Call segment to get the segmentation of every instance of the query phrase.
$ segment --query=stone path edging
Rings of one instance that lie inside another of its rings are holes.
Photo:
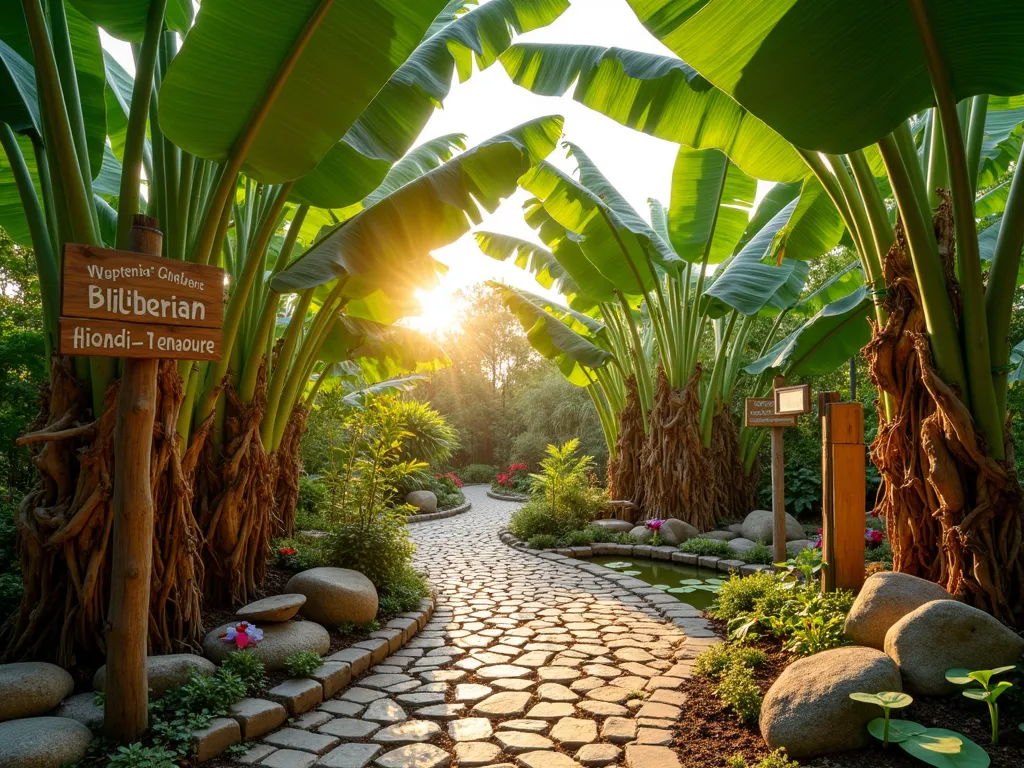
[[[321,713],[309,711],[337,695],[354,683],[372,667],[410,642],[434,615],[436,598],[423,598],[419,610],[400,614],[391,620],[381,629],[371,633],[370,638],[325,657],[324,664],[309,677],[291,678],[268,690],[265,698],[246,698],[229,707],[229,717],[214,718],[207,728],[193,732],[194,761],[200,763],[216,757],[235,744],[267,736],[272,742],[280,726],[288,726],[287,718],[295,718],[297,727],[313,727],[309,724]],[[278,749],[267,745],[267,739],[261,739],[261,743],[254,743],[244,758],[252,754],[251,764]],[[280,730],[294,730],[288,727]]]
[[[487,494],[488,497],[496,500],[522,503],[529,500],[529,496],[509,495],[504,495],[498,494],[488,489]]]
[[[407,525],[448,518],[457,515],[467,512],[472,508],[472,502],[467,502],[462,505],[451,509],[430,513],[410,516],[406,518]]]

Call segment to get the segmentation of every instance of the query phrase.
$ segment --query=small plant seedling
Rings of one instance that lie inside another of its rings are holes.
[[[991,722],[991,741],[992,745],[998,745],[999,729],[999,713],[997,699],[1013,685],[1007,681],[1000,681],[994,685],[991,684],[991,677],[1015,669],[1014,664],[990,670],[980,670],[972,671],[962,668],[949,669],[945,675],[946,680],[957,685],[970,685],[975,682],[981,685],[981,689],[970,688],[961,692],[964,697],[987,703]]]
[[[876,705],[882,708],[884,714],[883,718],[872,720],[868,725],[869,733],[882,741],[883,747],[888,745],[890,741],[900,742],[905,740],[915,733],[921,732],[925,729],[914,722],[898,720],[893,723],[890,718],[892,709],[901,709],[908,706],[914,701],[910,695],[900,692],[882,692],[874,694],[870,693],[857,692],[849,694],[849,698],[855,701]]]

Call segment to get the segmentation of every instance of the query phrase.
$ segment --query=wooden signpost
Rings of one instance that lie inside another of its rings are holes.
[[[139,215],[133,217],[129,240],[131,252],[68,244],[64,252],[60,331],[60,354],[125,358],[121,377],[114,436],[115,457],[110,605],[107,618],[107,665],[104,727],[107,737],[122,743],[137,742],[148,726],[148,684],[146,665],[154,520],[150,468],[156,404],[159,359],[219,360],[224,293],[224,270],[161,258],[162,235],[155,220]]]
[[[865,561],[866,456],[864,446],[863,407],[859,402],[838,403],[838,393],[823,393],[818,397],[822,423],[823,489],[822,587],[826,592],[838,589],[859,590],[864,581]]]
[[[771,463],[773,530],[773,562],[782,562],[787,559],[784,481],[784,428],[796,426],[798,415],[809,412],[809,385],[784,387],[784,377],[776,376],[773,383],[773,397],[747,398],[745,405],[745,427],[771,427]]]

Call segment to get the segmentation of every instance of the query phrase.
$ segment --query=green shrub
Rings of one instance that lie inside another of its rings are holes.
[[[768,595],[782,592],[783,584],[773,572],[763,571],[747,576],[731,575],[728,581],[722,585],[715,603],[709,613],[715,618],[726,621],[730,621],[741,615],[747,614],[754,610],[756,602]]]
[[[594,543],[611,543],[617,538],[615,533],[602,526],[592,525],[586,529]]]
[[[18,608],[23,592],[22,575],[17,553],[15,517],[17,506],[15,502],[2,496],[4,489],[0,487],[0,624]]]
[[[679,546],[680,551],[701,556],[712,556],[725,557],[731,555],[732,551],[728,546],[727,542],[718,540],[701,537],[696,537],[688,540]]]
[[[430,597],[430,588],[424,575],[415,570],[411,565],[407,565],[402,571],[396,574],[379,592],[379,602],[378,615],[388,617],[418,609],[421,598]]]
[[[564,535],[560,541],[561,545],[566,547],[587,546],[594,542],[594,537],[592,531],[592,527],[579,530],[571,531]]]
[[[614,543],[630,545],[637,543],[636,541],[630,532],[619,532],[614,534],[610,540]]]
[[[323,660],[319,653],[307,650],[305,651],[299,651],[290,655],[286,659],[286,665],[289,675],[293,677],[306,677],[311,674],[323,664]]]
[[[885,540],[876,547],[867,547],[865,550],[865,558],[866,562],[876,562],[885,564],[888,568],[892,568],[893,558],[893,553],[889,541]]]
[[[726,758],[725,763],[725,768],[748,768],[748,764],[746,758],[740,754],[736,754]]]
[[[477,464],[473,464],[456,470],[455,473],[464,483],[492,483],[495,479],[497,475],[497,469],[494,465]]]
[[[762,701],[762,694],[757,686],[750,668],[739,664],[731,664],[724,671],[715,690],[716,695],[721,699],[723,703],[737,714],[741,720],[747,723],[754,722],[759,715]]]
[[[554,536],[550,534],[536,534],[528,539],[527,544],[529,548],[537,550],[542,549],[551,549],[559,547],[559,540]]]
[[[331,566],[357,570],[365,575],[379,591],[387,589],[387,585],[402,578],[406,570],[410,565],[415,548],[409,536],[404,515],[392,510],[381,510],[376,515],[373,525],[364,525],[359,522],[344,523],[334,526],[330,534],[328,559]]]
[[[116,751],[108,755],[106,764],[107,768],[175,768],[178,764],[178,755],[160,746],[145,746],[138,742],[127,746],[117,747]]]
[[[275,566],[284,570],[295,572],[328,565],[327,538],[323,536],[311,536],[300,533],[294,537],[275,539],[272,543],[272,561]]]
[[[784,748],[780,748],[773,751],[763,758],[757,763],[756,768],[799,768],[799,763],[795,760],[789,758]]]
[[[220,666],[220,670],[236,675],[245,685],[247,693],[251,695],[263,689],[267,683],[265,666],[255,653],[244,650],[238,650],[230,652]]]
[[[244,698],[248,692],[246,683],[238,674],[220,667],[215,675],[208,676],[194,673],[186,683],[165,693],[159,700],[160,709],[166,711],[193,713],[197,714],[205,711],[216,716],[227,710],[230,705]]]
[[[299,478],[299,490],[296,511],[295,530],[322,530],[327,526],[326,515],[330,502],[330,488],[320,476],[304,475]]]
[[[762,542],[757,542],[753,547],[738,555],[737,559],[749,564],[754,564],[771,565],[773,562],[773,553],[772,548]]]
[[[350,622],[346,622],[340,625],[335,628],[337,633],[342,636],[346,636],[356,634],[362,632],[368,633],[380,630],[380,624],[375,618],[367,622],[360,624]]]
[[[767,658],[764,652],[757,648],[739,643],[719,643],[709,648],[698,656],[695,663],[695,673],[700,676],[712,678],[719,678],[731,665],[736,665],[753,668],[763,664]]]

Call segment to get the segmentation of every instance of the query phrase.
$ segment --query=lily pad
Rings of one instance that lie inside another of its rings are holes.
[[[685,586],[681,587],[677,587],[666,590],[668,593],[677,594],[686,594],[690,593],[695,592],[697,588],[692,586]]]
[[[893,743],[899,743],[905,741],[913,736],[924,733],[927,728],[921,724],[911,721],[896,719],[891,719],[889,723],[889,729],[888,742]],[[868,723],[867,727],[870,734],[879,740],[884,742],[885,722],[884,718],[876,718]]]
[[[694,586],[702,584],[704,582],[700,579],[690,578],[688,579],[683,579],[679,581],[679,585],[690,586]]]
[[[668,591],[671,587],[671,585],[663,584],[655,584],[651,587],[665,591]]]
[[[624,573],[622,574],[633,576],[639,575],[643,572],[642,571],[636,570],[626,570],[621,572]]]
[[[943,728],[930,728],[899,743],[899,746],[914,757],[936,768],[987,768],[991,761],[989,755],[977,744],[961,734]]]
[[[614,562],[605,564],[605,567],[615,569],[628,568],[632,566],[632,563],[623,561],[618,561]]]

